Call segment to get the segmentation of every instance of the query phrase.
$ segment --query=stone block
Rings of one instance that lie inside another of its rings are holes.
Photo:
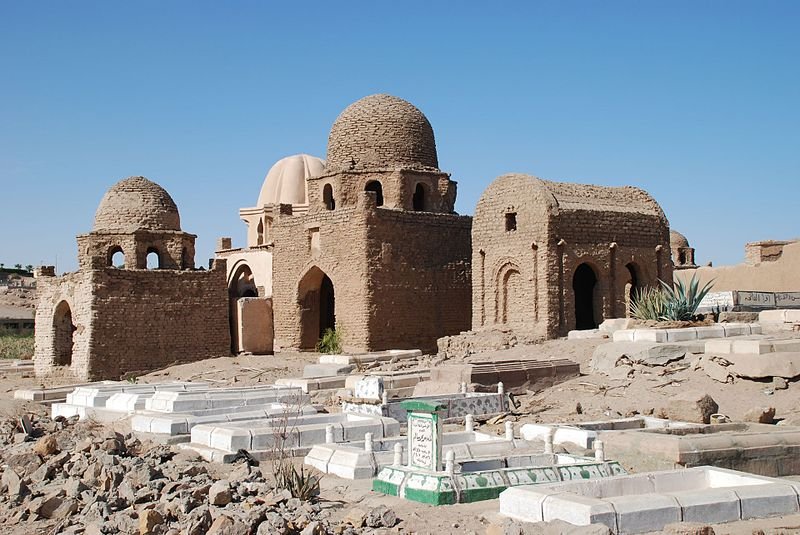
[[[320,364],[309,364],[304,366],[303,375],[304,378],[308,378],[327,377],[345,375],[349,374],[355,367],[354,365],[346,364]]]
[[[751,330],[748,324],[719,324],[722,325],[725,333],[725,337],[742,336],[751,334]]]
[[[625,329],[623,330],[618,330],[613,332],[612,338],[614,342],[634,342],[634,329]]]
[[[717,339],[707,340],[705,343],[705,353],[713,355],[723,355],[730,354],[732,351],[733,340],[723,339]]]
[[[384,390],[383,378],[379,376],[366,376],[357,382],[354,388],[354,398],[364,399],[381,400]]]
[[[706,424],[710,424],[710,416],[719,411],[719,406],[710,396],[691,393],[684,393],[670,399],[666,408],[669,419],[687,422],[693,422]]]
[[[696,327],[695,330],[697,334],[697,339],[703,340],[708,339],[717,338],[721,338],[725,336],[725,332],[723,327],[719,325],[712,326],[706,326]]]
[[[611,505],[616,512],[616,529],[622,533],[639,533],[661,530],[666,524],[681,521],[681,507],[677,500],[671,496],[655,494],[643,494],[641,495],[615,496],[604,499],[607,503]]]
[[[760,355],[748,354],[729,355],[726,358],[734,363],[729,367],[730,372],[738,376],[752,378],[780,377],[790,379],[800,376],[800,352],[774,352]]]
[[[788,318],[787,313],[790,310],[782,309],[776,310],[769,310],[759,311],[758,316],[759,322],[771,322],[784,323],[789,321]]]
[[[613,319],[607,319],[602,322],[599,327],[600,330],[609,333],[613,333],[617,331],[622,330],[632,329],[636,323],[636,320],[629,318],[615,318]]]
[[[738,496],[735,491],[724,489],[702,489],[698,490],[687,490],[679,492],[669,493],[679,502],[682,512],[682,520],[689,522],[723,523],[740,520],[740,505]]]
[[[798,512],[798,494],[792,486],[776,483],[772,484],[742,486],[735,489],[739,498],[741,506],[741,519],[763,518],[773,516],[793,514]]]
[[[569,340],[592,339],[604,339],[609,337],[609,333],[598,329],[590,329],[586,330],[573,330],[569,331],[567,337]]]
[[[679,328],[677,329],[666,329],[667,342],[679,342],[695,340],[699,337],[696,328]]]
[[[640,342],[658,342],[660,343],[667,342],[667,330],[663,329],[634,329],[633,341]]]

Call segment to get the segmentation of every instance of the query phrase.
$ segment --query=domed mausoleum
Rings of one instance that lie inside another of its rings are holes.
[[[143,373],[178,362],[186,362],[227,354],[230,350],[224,261],[215,263],[209,271],[196,270],[194,264],[196,236],[181,230],[178,208],[166,189],[143,177],[129,177],[115,184],[104,195],[97,209],[92,232],[77,236],[79,271],[56,277],[53,267],[42,267],[38,273],[34,366],[38,376],[65,372],[81,380],[117,379],[126,374]]]
[[[229,238],[222,238],[218,257],[228,258],[234,350],[251,351],[265,341],[274,349],[313,349],[327,328],[340,329],[346,351],[366,351],[396,348],[436,349],[437,338],[469,328],[470,317],[469,253],[471,218],[455,214],[456,183],[439,168],[434,132],[426,116],[408,101],[382,93],[365,97],[348,106],[336,119],[329,133],[326,162],[302,154],[281,160],[269,171],[256,207],[239,211],[248,228],[248,248],[233,249]],[[270,340],[259,338],[269,332]]]

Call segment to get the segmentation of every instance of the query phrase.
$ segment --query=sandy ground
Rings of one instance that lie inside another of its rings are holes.
[[[530,422],[584,421],[658,412],[672,395],[688,391],[709,394],[720,405],[720,412],[737,421],[752,407],[771,406],[777,408],[777,418],[800,422],[799,385],[791,382],[787,390],[772,390],[771,383],[742,380],[726,384],[713,381],[702,371],[679,365],[677,371],[668,374],[665,368],[644,368],[630,376],[619,374],[612,376],[590,372],[588,364],[595,347],[603,340],[568,340],[563,339],[474,356],[470,360],[521,358],[543,359],[568,358],[581,364],[582,375],[548,389],[517,396],[519,407],[508,417],[517,426]],[[491,523],[500,523],[497,500],[441,507],[433,507],[372,493],[370,481],[353,481],[327,476],[322,479],[322,499],[345,514],[352,507],[367,508],[382,504],[392,507],[402,521],[399,526],[404,533],[443,533],[484,534]],[[302,376],[303,366],[317,361],[318,355],[313,353],[281,353],[276,355],[225,357],[171,367],[136,378],[141,383],[181,380],[204,381],[222,386],[237,385],[272,384],[277,378]],[[0,414],[17,414],[26,411],[42,411],[41,406],[12,400],[15,389],[56,385],[58,380],[49,381],[45,386],[33,377],[0,376]],[[715,533],[750,534],[760,529],[767,533],[800,533],[800,515],[796,516],[715,526]],[[492,426],[485,425],[480,429],[501,434],[503,423]],[[430,365],[435,359],[423,356],[419,365]],[[384,368],[409,367],[387,364]],[[317,403],[331,400],[317,399]],[[575,409],[580,404],[581,414]]]

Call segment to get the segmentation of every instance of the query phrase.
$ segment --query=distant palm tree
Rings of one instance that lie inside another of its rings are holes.
[[[14,267],[16,269],[22,269],[22,265],[18,263],[19,264],[15,264]]]
[[[29,265],[31,264],[27,265],[26,264],[25,269],[26,271],[31,272],[33,271],[33,265]]]

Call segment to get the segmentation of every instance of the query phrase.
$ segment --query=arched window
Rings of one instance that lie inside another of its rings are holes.
[[[325,184],[323,191],[323,201],[325,206],[327,210],[335,210],[335,200],[333,194],[333,189],[331,184]]]
[[[109,250],[108,259],[108,266],[123,269],[125,268],[125,256],[123,251],[121,247],[117,246]]]
[[[413,208],[414,211],[426,211],[425,198],[425,189],[424,184],[418,183],[415,189],[412,200]]]
[[[257,245],[263,245],[264,241],[264,224],[262,219],[259,219],[258,225],[257,228]]]
[[[365,187],[365,191],[373,192],[377,193],[376,194],[377,203],[376,201],[377,206],[383,206],[383,199],[382,186],[380,182],[374,180],[367,183]]]
[[[159,251],[155,247],[151,247],[147,249],[146,261],[146,265],[147,269],[157,269],[161,268],[161,259]]]

